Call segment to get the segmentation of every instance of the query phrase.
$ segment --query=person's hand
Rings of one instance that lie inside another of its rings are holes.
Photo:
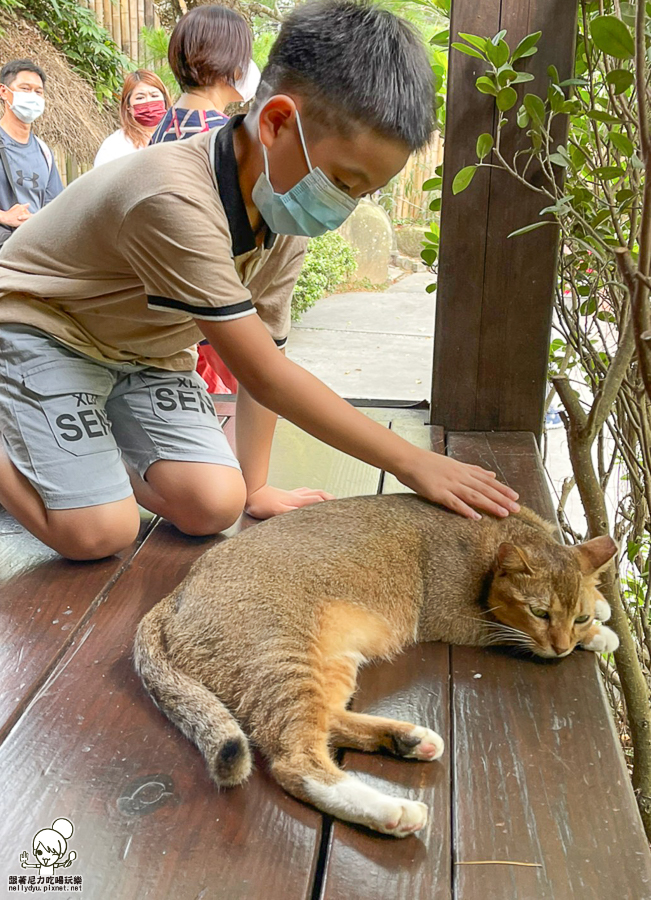
[[[333,495],[318,489],[301,488],[290,491],[280,490],[269,485],[265,485],[248,495],[245,512],[252,517],[260,519],[266,519],[285,512],[324,501],[335,499]]]
[[[518,494],[498,481],[494,472],[458,461],[442,455],[414,448],[411,464],[407,471],[397,476],[401,482],[428,500],[441,504],[458,513],[469,518],[478,519],[482,516],[473,507],[500,517],[519,511]]]
[[[20,854],[20,858],[21,867],[25,868],[27,867],[28,855],[27,851],[25,851]]]
[[[0,224],[13,228],[16,228],[33,215],[29,211],[28,204],[16,204],[9,209],[10,210],[0,212]]]

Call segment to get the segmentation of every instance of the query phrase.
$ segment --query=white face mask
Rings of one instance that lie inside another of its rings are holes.
[[[9,88],[13,95],[13,102],[8,104],[12,111],[20,121],[26,124],[30,124],[43,114],[45,103],[44,97],[34,92],[17,91],[13,91]]]
[[[235,81],[234,86],[235,90],[240,94],[242,101],[246,103],[254,97],[258,88],[261,78],[261,73],[256,63],[252,60],[250,60],[247,70],[240,78]]]

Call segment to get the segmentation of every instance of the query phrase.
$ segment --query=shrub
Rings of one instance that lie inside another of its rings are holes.
[[[350,278],[357,267],[354,251],[348,242],[336,233],[330,232],[309,241],[308,248],[303,267],[295,285],[292,301],[292,319],[296,321],[308,309],[324,296],[334,291],[338,285]]]

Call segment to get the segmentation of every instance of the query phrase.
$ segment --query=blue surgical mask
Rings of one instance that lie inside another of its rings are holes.
[[[265,170],[259,177],[252,191],[252,199],[271,231],[279,234],[315,237],[338,228],[356,208],[358,200],[352,198],[333,184],[319,167],[313,169],[306,147],[299,114],[297,110],[296,117],[301,142],[309,170],[308,174],[284,194],[276,193],[270,181],[267,149],[262,142]]]

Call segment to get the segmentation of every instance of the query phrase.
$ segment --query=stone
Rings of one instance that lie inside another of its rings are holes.
[[[373,285],[385,285],[388,281],[390,260],[395,241],[393,228],[389,217],[382,207],[372,201],[364,199],[359,204],[355,211],[337,231],[352,246],[356,256],[358,266],[353,278],[357,281],[367,280]]]
[[[413,224],[396,226],[396,237],[398,250],[402,255],[416,259],[420,259],[420,254],[423,247],[422,242],[426,230],[425,226]]]

